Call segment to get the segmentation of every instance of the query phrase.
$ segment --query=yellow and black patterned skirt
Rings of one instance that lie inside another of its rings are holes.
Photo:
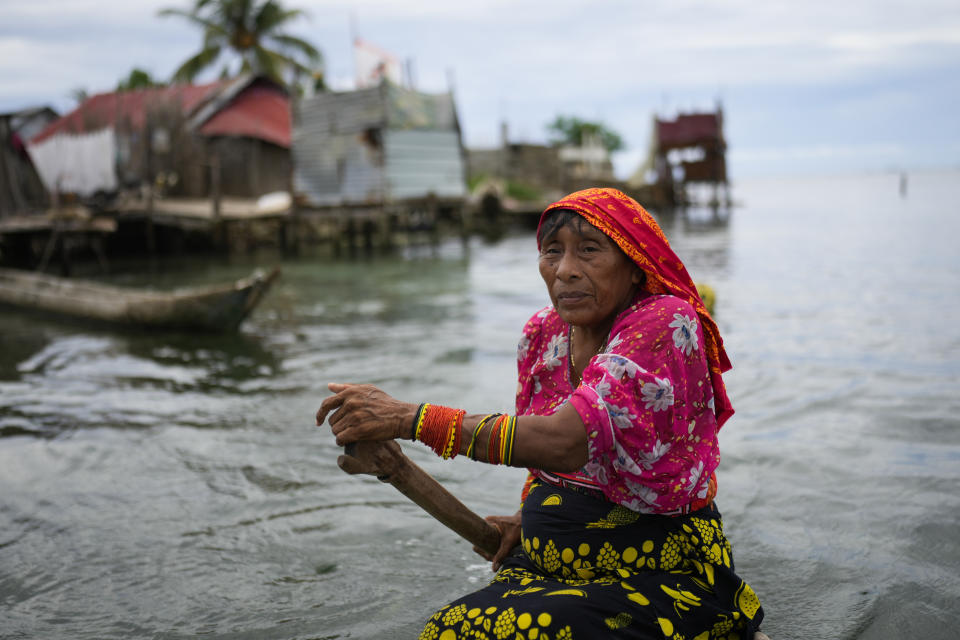
[[[713,506],[682,516],[643,515],[570,489],[541,483],[534,485],[524,504],[522,515],[522,550],[508,559],[489,586],[448,604],[431,617],[420,636],[420,640],[590,640],[598,638],[705,640],[752,638],[764,615],[753,589],[735,574],[730,545],[723,534],[720,514]]]

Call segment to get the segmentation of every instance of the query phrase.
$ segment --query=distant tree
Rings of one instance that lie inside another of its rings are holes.
[[[150,73],[140,68],[133,68],[126,78],[120,80],[117,86],[117,91],[122,91],[161,86],[162,84],[155,81],[150,74]]]
[[[311,43],[282,31],[289,23],[305,15],[300,9],[284,9],[280,3],[273,0],[194,0],[192,10],[184,10],[172,8],[162,9],[157,15],[182,17],[203,29],[203,46],[200,51],[186,60],[173,74],[173,82],[191,82],[204,70],[214,65],[222,57],[239,57],[239,68],[231,69],[229,61],[222,66],[221,77],[229,77],[239,72],[251,72],[265,75],[282,84],[288,83],[284,76],[288,74],[291,85],[300,73],[310,75],[322,61],[321,53]]]
[[[68,97],[76,102],[77,106],[81,104],[87,100],[89,96],[89,93],[87,89],[83,87],[75,87],[68,92]]]
[[[596,138],[609,153],[622,149],[624,145],[621,136],[601,123],[582,120],[576,117],[559,116],[546,127],[551,134],[553,144],[568,144],[581,146],[586,138]]]

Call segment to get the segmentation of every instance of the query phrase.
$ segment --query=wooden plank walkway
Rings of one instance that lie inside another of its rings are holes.
[[[119,216],[136,215],[152,215],[161,217],[184,218],[214,221],[218,217],[213,202],[210,198],[155,198],[152,203],[144,199],[119,201],[115,207]],[[219,204],[219,218],[224,221],[241,220],[250,220],[264,218],[281,218],[289,216],[292,209],[291,205],[283,206],[263,207],[258,204],[258,199],[231,197],[222,197]]]
[[[116,223],[111,217],[93,216],[88,209],[79,205],[74,205],[57,210],[49,210],[44,214],[19,215],[0,218],[0,235],[28,233],[43,233],[55,230],[65,233],[87,233],[92,232],[109,233],[116,230]]]

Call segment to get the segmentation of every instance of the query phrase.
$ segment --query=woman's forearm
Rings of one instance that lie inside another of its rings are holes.
[[[579,415],[571,405],[567,404],[550,416],[517,416],[509,460],[497,459],[498,437],[506,437],[504,426],[498,425],[496,417],[491,418],[484,414],[464,415],[460,440],[459,453],[483,462],[506,463],[516,467],[525,467],[561,472],[571,472],[580,469],[587,461],[588,452],[586,431]]]
[[[427,444],[443,457],[460,454],[482,462],[563,472],[579,470],[587,461],[588,447],[585,427],[577,411],[568,403],[550,416],[503,416],[499,414],[483,414],[463,415],[462,411],[446,407],[412,404],[399,401],[373,386],[330,383],[329,388],[335,393],[323,401],[315,417],[318,425],[328,420],[338,445],[361,441],[378,441],[394,439],[417,439]]]

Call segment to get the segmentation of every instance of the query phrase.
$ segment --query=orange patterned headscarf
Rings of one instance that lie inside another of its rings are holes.
[[[668,294],[681,298],[693,306],[699,316],[705,340],[705,349],[714,390],[715,409],[718,425],[722,425],[734,412],[727,395],[721,374],[731,368],[718,328],[706,308],[684,265],[670,247],[668,240],[655,220],[639,203],[620,191],[609,188],[592,188],[573,193],[547,207],[540,218],[540,227],[552,212],[563,209],[574,211],[612,239],[647,275],[644,289],[655,294]]]

